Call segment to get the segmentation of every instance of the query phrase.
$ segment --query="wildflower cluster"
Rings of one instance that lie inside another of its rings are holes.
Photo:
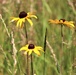
[[[27,20],[29,22],[32,27],[33,25],[33,21],[32,23],[31,18],[36,18],[37,20],[37,16],[36,16],[32,13],[28,12],[27,14],[25,11],[21,11],[23,12],[20,12],[19,17],[12,17],[12,18],[11,22],[16,21],[17,22],[16,26],[17,24],[17,27],[23,28],[24,26],[24,24]],[[27,54],[29,55],[33,54],[31,53],[33,52],[38,55],[40,55],[40,51],[44,52],[43,51],[43,48],[39,46],[35,46],[34,44],[28,44],[26,45],[21,48],[20,47],[20,51],[24,51],[24,55],[25,54],[29,53]],[[73,21],[67,21],[64,19],[59,19],[61,20],[56,19],[54,20],[50,19],[49,22],[55,24],[64,25],[70,28],[75,28],[74,23]]]
[[[32,18],[32,17],[37,19],[37,15],[36,17],[33,13],[28,12],[27,14],[25,11],[21,11],[23,12],[20,12],[19,17],[12,17],[12,18],[11,22],[16,21],[17,21],[17,25],[16,23],[17,27],[23,28],[24,24],[26,21],[27,20],[30,24],[32,27],[33,23],[30,18]],[[24,55],[25,54],[29,53],[27,54],[29,55],[33,54],[31,53],[33,52],[37,54],[38,55],[40,55],[40,51],[44,52],[43,51],[43,48],[39,46],[35,46],[34,44],[28,44],[26,45],[20,49],[20,51],[24,51]]]

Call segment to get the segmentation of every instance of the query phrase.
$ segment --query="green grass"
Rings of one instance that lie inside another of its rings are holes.
[[[28,22],[26,22],[28,35],[29,39],[31,38],[35,41],[33,41],[35,44],[43,47],[44,45],[44,40],[46,28],[47,28],[47,40],[50,44],[50,45],[53,49],[55,55],[57,59],[58,65],[55,65],[55,61],[51,52],[48,46],[46,46],[45,59],[45,75],[75,75],[76,73],[76,39],[76,34],[75,30],[73,30],[65,26],[63,31],[64,33],[64,40],[63,51],[62,48],[62,43],[61,30],[61,26],[53,24],[51,24],[47,21],[50,19],[61,19],[63,18],[69,21],[71,20],[75,22],[76,20],[76,11],[73,10],[74,4],[73,7],[71,7],[68,2],[68,0],[35,0],[27,0],[29,1],[23,0],[19,2],[21,3],[19,3],[15,0],[11,1],[9,0],[2,4],[1,2],[0,7],[0,11],[3,19],[10,34],[13,30],[14,36],[14,41],[17,51],[16,58],[17,62],[16,67],[14,67],[13,52],[13,45],[11,43],[12,37],[9,38],[7,34],[7,32],[1,19],[0,20],[0,75],[14,75],[14,70],[18,69],[17,70],[15,75],[24,75],[25,72],[26,74],[26,70],[25,70],[27,65],[26,64],[26,56],[23,55],[23,53],[19,52],[19,49],[26,44],[26,40],[25,33],[23,29],[20,29],[16,27],[16,23],[10,23],[10,18],[13,16],[19,16],[17,15],[21,12],[19,11],[24,11],[29,12],[31,8],[31,5],[33,5],[33,7],[32,9],[36,14],[38,18],[37,20],[32,19],[33,23],[34,23],[33,30],[33,35],[34,36],[30,37],[30,26]],[[33,65],[34,73],[37,75],[43,75],[44,67],[44,53],[41,53],[41,56],[38,57],[37,55],[33,54]],[[72,2],[72,0],[71,0],[71,4]],[[32,3],[30,2],[33,1]]]

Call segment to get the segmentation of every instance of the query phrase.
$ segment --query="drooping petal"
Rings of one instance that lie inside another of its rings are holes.
[[[65,24],[69,27],[72,28],[76,27],[72,24]]]
[[[27,15],[28,18],[31,18],[32,17],[37,19],[37,16],[33,15],[35,14],[31,12],[28,12]]]
[[[67,22],[69,21],[64,21],[66,22],[62,23],[68,27],[73,28],[75,27],[73,23],[73,21]]]
[[[27,17],[27,20],[30,24],[32,27],[33,23],[30,19],[29,19]]]
[[[32,50],[35,51],[33,52],[40,56],[40,52],[36,49]]]
[[[23,18],[22,20],[21,18],[20,27],[21,28],[25,25],[23,23],[25,22],[25,18]]]
[[[29,16],[37,19],[37,16],[33,15],[31,15]]]
[[[21,19],[20,22],[19,26],[20,24],[20,27],[22,27],[23,19]]]
[[[12,18],[11,22],[19,20],[19,18],[12,17]]]
[[[69,24],[73,27],[75,27],[74,24]]]
[[[18,28],[20,24],[20,20],[18,20],[17,22],[17,26]]]
[[[28,52],[28,50],[27,50],[24,52],[25,56]]]
[[[26,21],[24,17],[23,20],[24,23]]]
[[[39,46],[37,46],[36,49],[44,52],[43,48]]]
[[[49,22],[51,23],[58,24],[59,22],[60,21],[56,19],[54,20],[50,19]]]
[[[21,52],[23,50],[28,51],[28,45],[25,46],[21,48],[20,49]]]
[[[33,15],[35,13],[31,12],[29,12],[28,11],[27,16]]]
[[[31,55],[33,50],[29,50],[28,53],[28,55]]]

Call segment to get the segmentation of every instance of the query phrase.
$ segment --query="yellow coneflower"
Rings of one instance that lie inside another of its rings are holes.
[[[24,50],[24,54],[27,54],[27,52],[30,56],[32,53],[33,52],[38,55],[40,55],[40,51],[44,52],[43,51],[43,48],[39,46],[35,46],[34,44],[28,44],[26,45],[19,50],[22,51]]]
[[[37,18],[34,14],[33,16],[33,13],[30,12],[26,13],[25,11],[21,11],[23,12],[20,12],[19,17],[12,17],[12,18],[11,22],[16,21],[17,21],[17,27],[23,27],[24,24],[23,24],[26,20],[30,23],[31,27],[33,24],[30,18],[34,17],[34,18],[38,19]]]
[[[75,26],[74,27],[74,22],[72,21],[67,21],[64,19],[57,20],[57,19],[54,20],[50,19],[49,22],[52,23],[61,25],[62,24],[68,26],[66,27],[74,28]]]

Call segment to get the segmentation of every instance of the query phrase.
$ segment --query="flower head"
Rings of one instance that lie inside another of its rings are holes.
[[[27,54],[27,52],[30,56],[32,53],[33,52],[38,55],[40,55],[40,51],[44,52],[43,51],[43,48],[39,46],[35,46],[34,44],[28,44],[26,45],[19,50],[22,51],[24,50],[24,54]]]
[[[21,27],[21,28],[25,25],[23,24],[26,20],[30,23],[31,27],[33,24],[30,18],[34,17],[34,18],[38,19],[37,18],[34,14],[33,16],[33,13],[28,13],[30,12],[26,13],[25,11],[21,11],[23,12],[20,12],[19,17],[12,17],[12,18],[11,22],[16,21],[17,21],[17,27]]]
[[[64,19],[57,20],[57,19],[54,20],[50,19],[49,22],[52,23],[61,25],[62,24],[68,26],[66,27],[74,28],[75,26],[74,27],[74,22],[72,21],[67,21]]]

